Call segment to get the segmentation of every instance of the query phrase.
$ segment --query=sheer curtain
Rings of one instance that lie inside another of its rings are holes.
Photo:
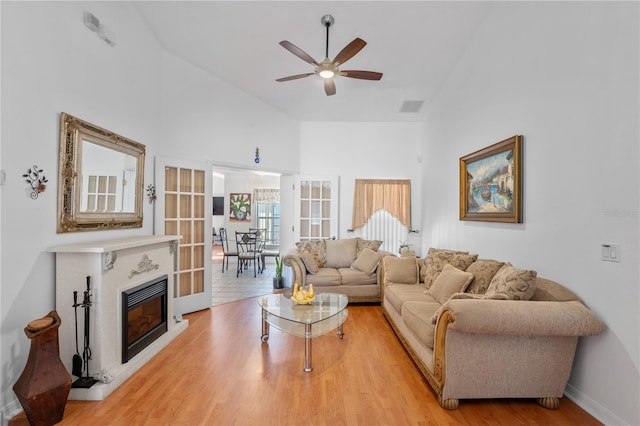
[[[381,249],[394,252],[398,251],[401,241],[406,242],[411,225],[411,199],[410,180],[362,179],[356,179],[355,183],[352,228],[356,229],[361,228],[362,237],[366,239],[374,239],[383,241]]]

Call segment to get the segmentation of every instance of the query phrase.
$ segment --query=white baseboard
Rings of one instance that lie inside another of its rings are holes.
[[[11,419],[18,414],[23,411],[22,407],[17,399],[15,399],[4,406],[0,412],[0,424],[3,426],[7,426],[10,419]]]
[[[613,426],[624,426],[629,424],[591,398],[568,383],[564,391],[565,396],[590,414],[598,420],[606,425]]]

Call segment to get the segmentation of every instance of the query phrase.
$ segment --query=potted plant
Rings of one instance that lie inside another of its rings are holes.
[[[273,278],[273,288],[276,289],[280,289],[284,287],[283,282],[283,275],[282,277],[284,263],[280,257],[281,256],[276,256],[275,259],[276,264],[275,271],[275,275]]]

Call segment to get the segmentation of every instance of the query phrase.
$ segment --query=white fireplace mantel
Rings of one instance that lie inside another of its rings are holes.
[[[103,399],[189,326],[187,321],[175,321],[173,313],[174,278],[179,236],[158,236],[152,235],[119,239],[55,246],[48,250],[56,253],[56,310],[63,321],[59,329],[60,358],[71,374],[72,359],[76,351],[75,311],[73,307],[73,292],[78,291],[78,301],[82,302],[87,276],[91,277],[90,342],[92,357],[89,363],[89,376],[103,371],[114,378],[108,383],[98,382],[88,389],[72,388],[69,399],[95,400]],[[167,299],[168,331],[125,364],[121,361],[122,341],[122,292],[164,275],[168,277]],[[77,315],[79,353],[83,353],[83,336],[84,310],[78,307]]]

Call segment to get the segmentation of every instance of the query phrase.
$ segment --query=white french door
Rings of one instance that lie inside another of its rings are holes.
[[[156,202],[154,212],[154,223],[155,233],[159,235],[181,235],[174,275],[174,312],[176,316],[210,307],[212,300],[211,249],[212,241],[212,216],[212,188],[211,167],[205,163],[157,157],[155,158]]]
[[[294,215],[295,219],[294,236],[295,241],[306,241],[316,239],[338,238],[339,192],[339,176],[311,176],[299,175],[295,177],[294,190],[295,195],[294,206]]]

